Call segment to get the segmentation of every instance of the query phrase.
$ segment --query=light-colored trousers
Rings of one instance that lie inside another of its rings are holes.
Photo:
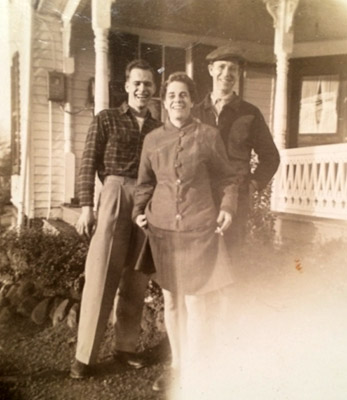
[[[115,176],[108,176],[105,180],[100,195],[96,229],[90,244],[85,267],[85,284],[82,296],[76,354],[76,359],[85,364],[92,364],[96,361],[101,341],[103,337],[114,301],[117,289],[119,296],[116,311],[115,338],[115,349],[130,352],[135,351],[141,327],[141,321],[145,292],[149,279],[145,274],[133,270],[133,265],[126,265],[128,254],[135,247],[131,240],[134,229],[138,229],[131,219],[135,180],[130,178]]]
[[[225,326],[225,320],[230,314],[228,307],[228,298],[233,285],[229,285],[224,288],[199,295],[186,295],[182,293],[175,293],[162,289],[164,301],[164,317],[172,355],[171,367],[178,371],[184,368],[195,369],[202,363],[206,366],[208,366],[209,353],[214,351],[216,343],[223,334],[221,327]]]

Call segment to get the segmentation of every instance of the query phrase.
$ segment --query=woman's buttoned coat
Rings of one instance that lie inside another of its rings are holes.
[[[179,130],[168,121],[165,125],[153,131],[146,136],[142,152],[136,189],[133,216],[145,213],[150,228],[149,234],[155,265],[160,277],[159,282],[163,287],[172,290],[171,283],[176,280],[175,286],[186,285],[186,292],[195,292],[204,285],[213,270],[220,247],[217,243],[219,239],[214,232],[217,226],[218,211],[223,210],[233,214],[237,203],[237,174],[228,161],[224,145],[217,130],[194,119]],[[187,280],[191,280],[193,275],[195,283],[187,286]],[[178,260],[177,253],[185,255]],[[170,240],[165,232],[172,236]]]

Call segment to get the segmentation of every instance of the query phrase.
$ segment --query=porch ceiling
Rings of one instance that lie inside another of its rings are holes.
[[[118,25],[125,26],[158,30],[196,35],[202,38],[208,36],[239,41],[248,41],[266,45],[273,44],[274,38],[273,21],[262,0],[204,0],[115,0],[112,11],[114,28]],[[347,0],[300,0],[294,21],[294,42],[303,42],[343,39],[347,39]]]
[[[211,37],[257,43],[263,45],[273,45],[274,39],[273,21],[265,6],[263,0],[205,0],[116,0],[112,7],[112,29],[128,27],[131,29],[140,28],[174,33],[189,34],[196,36],[202,41],[207,37]],[[347,0],[299,0],[298,6],[293,23],[295,43],[347,39]],[[86,4],[82,13],[78,13],[74,20],[77,25],[89,25],[91,19],[90,0]]]

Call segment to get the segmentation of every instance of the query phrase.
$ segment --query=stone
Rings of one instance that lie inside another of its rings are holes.
[[[37,305],[39,302],[39,300],[34,297],[30,295],[29,295],[23,299],[17,307],[17,313],[25,317],[30,317],[33,310]]]
[[[34,323],[38,325],[42,325],[43,324],[49,319],[49,315],[50,307],[53,301],[53,298],[45,298],[45,299],[39,302],[33,310],[31,314],[31,318]]]
[[[6,296],[9,290],[14,284],[11,282],[4,282],[4,283],[1,287],[0,291],[0,295]]]
[[[52,319],[53,325],[54,326],[56,326],[57,325],[65,319],[68,313],[69,307],[69,299],[66,299],[62,301],[56,309],[53,315],[53,321]]]
[[[0,273],[0,288],[1,286],[0,292],[4,285],[12,284],[14,281],[14,276],[8,273]]]
[[[14,284],[11,284],[6,294],[6,298],[9,300],[12,305],[18,305],[20,301],[17,295],[18,285]]]
[[[67,325],[72,329],[76,329],[78,324],[79,314],[80,307],[79,303],[74,303],[70,309],[70,310],[67,316]]]
[[[64,299],[58,296],[56,297],[54,297],[53,302],[52,302],[49,314],[49,317],[52,321],[53,319],[53,317],[56,310],[59,305],[63,300]]]

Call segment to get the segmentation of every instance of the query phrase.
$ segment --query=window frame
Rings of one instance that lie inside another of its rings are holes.
[[[338,56],[327,56],[296,59],[291,60],[289,66],[288,93],[288,147],[300,147],[342,143],[347,141],[347,114],[344,105],[344,99],[347,98],[347,55],[340,55]],[[304,78],[319,76],[330,76],[334,75],[339,77],[339,87],[337,97],[337,128],[336,133],[299,133],[300,110],[302,82]]]

